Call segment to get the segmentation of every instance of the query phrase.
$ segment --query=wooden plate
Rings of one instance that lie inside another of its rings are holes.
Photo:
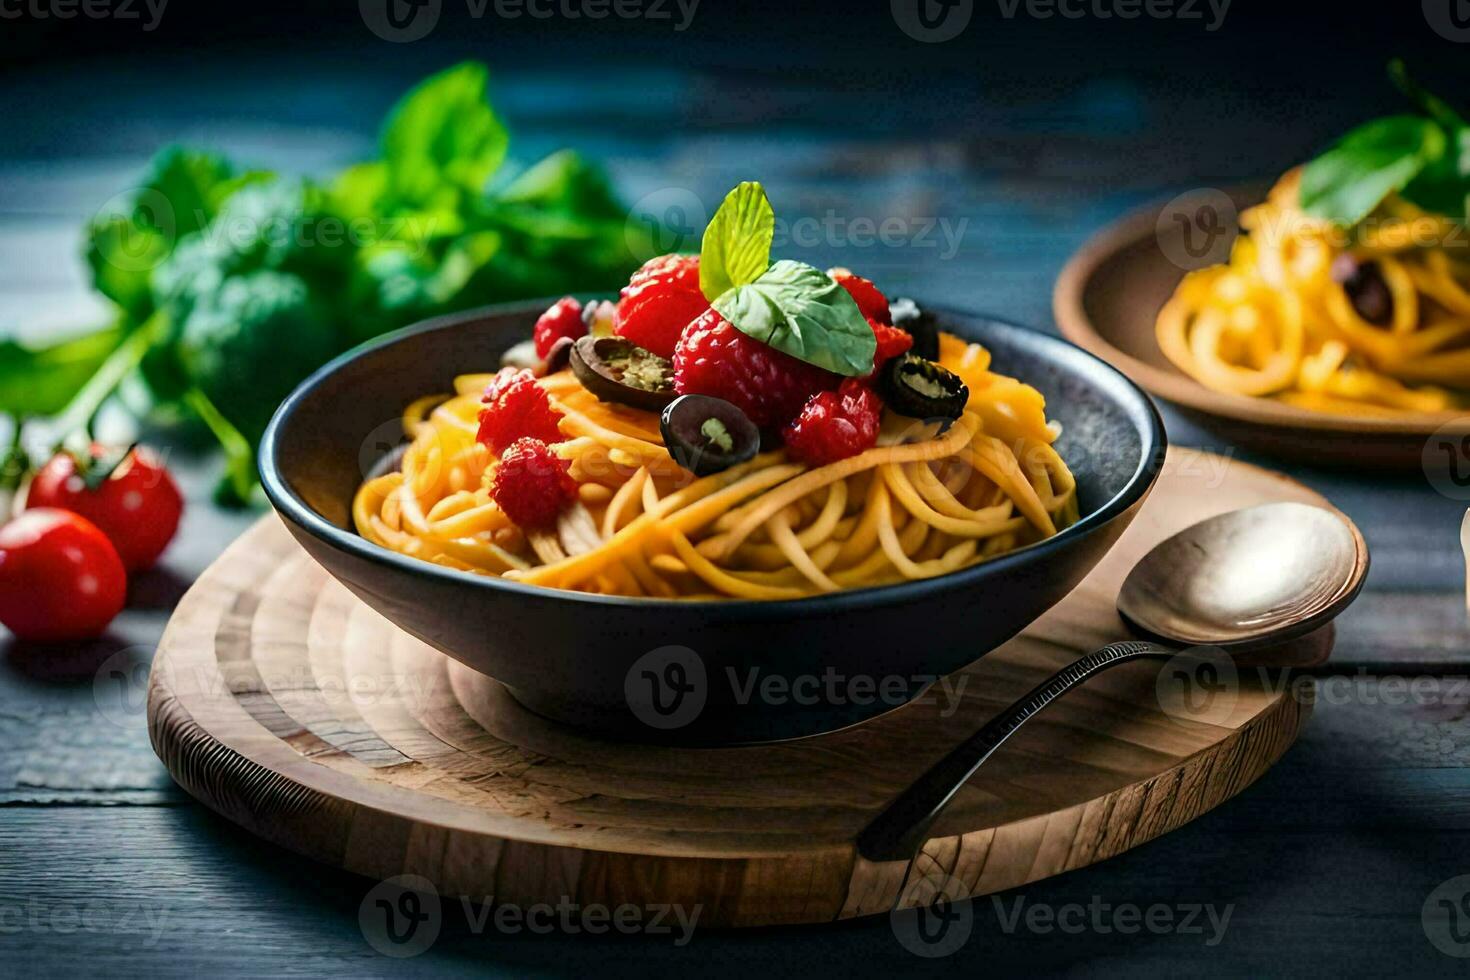
[[[1391,417],[1363,417],[1314,411],[1267,399],[1213,392],[1175,368],[1162,353],[1155,338],[1155,317],[1190,266],[1199,267],[1223,255],[1234,236],[1234,213],[1262,199],[1264,188],[1260,185],[1231,192],[1203,191],[1139,209],[1091,238],[1064,268],[1054,290],[1053,309],[1062,335],[1122,370],[1144,389],[1169,401],[1208,428],[1241,445],[1297,461],[1397,469],[1418,469],[1436,464],[1440,450],[1435,443],[1470,436],[1470,416],[1463,413],[1405,413]],[[1213,204],[1229,224],[1231,230],[1206,252],[1199,230],[1199,207]],[[1192,259],[1184,236],[1192,231],[1203,257]]]
[[[1002,890],[1102,860],[1182,825],[1239,792],[1268,769],[1295,739],[1308,707],[1277,679],[1242,667],[1225,695],[1188,714],[1164,709],[1157,663],[1118,667],[1062,700],[1008,742],[951,804],[916,860],[870,864],[856,856],[854,838],[876,812],[940,755],[1049,673],[1085,651],[1126,635],[1113,606],[1125,570],[1162,537],[1208,516],[1257,503],[1290,500],[1325,506],[1321,496],[1281,476],[1240,462],[1186,450],[1171,452],[1158,488],[1113,551],[1075,591],[1017,638],[948,679],[949,688],[856,728],[794,742],[712,749],[643,746],[595,739],[529,714],[497,684],[398,630],[311,562],[274,516],[265,518],[208,570],[178,606],[154,661],[148,708],[153,745],[177,781],[200,801],[262,837],[318,860],[375,878],[421,875],[439,892],[516,903],[682,904],[702,906],[700,925],[749,925],[830,921],[921,901],[938,875],[968,895]],[[1303,640],[1294,652],[1303,663],[1322,660],[1330,647],[1330,630]],[[309,868],[284,864],[282,873],[311,874]]]

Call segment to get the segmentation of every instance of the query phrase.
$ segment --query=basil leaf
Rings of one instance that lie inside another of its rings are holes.
[[[550,155],[518,174],[495,195],[503,203],[532,206],[585,221],[603,220],[617,222],[620,229],[627,218],[627,208],[618,200],[602,170],[573,151],[561,150]]]
[[[116,304],[134,320],[146,318],[151,309],[150,277],[153,270],[164,263],[171,251],[172,239],[150,221],[133,216],[113,215],[94,220],[88,230],[85,259],[91,269],[94,288]]]
[[[1388,195],[1405,187],[1422,171],[1445,153],[1447,140],[1444,131],[1432,121],[1416,116],[1393,116],[1372,121],[1352,131],[1331,149],[1306,165],[1301,176],[1299,203],[1307,213],[1346,227],[1355,225],[1375,209]]]
[[[351,165],[336,175],[329,188],[332,205],[346,220],[376,219],[387,210],[384,205],[390,191],[388,166],[380,160]]]
[[[753,282],[768,269],[774,230],[774,212],[762,187],[758,182],[742,182],[728,194],[705,230],[702,242],[700,262],[700,289],[711,302],[733,288]]]
[[[872,373],[876,348],[875,334],[848,291],[815,267],[792,260],[779,260],[752,282],[735,286],[712,302],[715,309],[740,331],[776,349],[811,364],[844,376],[861,377]]]
[[[1421,171],[1400,193],[1405,199],[1426,211],[1458,221],[1465,221],[1470,214],[1470,128],[1462,128],[1454,133],[1453,144],[1448,152]]]
[[[428,79],[406,94],[388,115],[381,138],[382,156],[387,164],[391,186],[401,201],[418,205],[435,204],[435,199],[458,192],[480,193],[505,156],[509,135],[485,98],[489,72],[483,64],[465,62]]]
[[[138,321],[151,313],[150,274],[169,256],[178,240],[204,227],[216,215],[224,188],[228,185],[232,170],[226,161],[212,154],[171,147],[157,153],[141,183],[130,192],[116,197],[90,222],[84,256],[92,272],[95,287]]]
[[[16,416],[51,416],[62,411],[93,374],[101,367],[126,336],[120,328],[109,328],[98,332],[64,340],[42,347],[34,347],[7,336],[0,336],[0,412]]]

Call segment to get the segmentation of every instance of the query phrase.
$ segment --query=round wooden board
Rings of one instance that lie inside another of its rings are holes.
[[[421,874],[445,895],[488,896],[510,903],[679,903],[702,906],[700,924],[747,925],[817,922],[880,912],[923,897],[915,883],[941,872],[975,895],[1002,890],[1105,859],[1179,826],[1223,802],[1262,774],[1292,744],[1307,713],[1301,701],[1243,669],[1237,694],[1194,719],[1163,711],[1156,690],[1158,664],[1124,665],[1092,681],[1025,727],[957,797],[914,862],[869,863],[856,856],[853,838],[874,814],[937,757],[1054,669],[1125,632],[1113,608],[1117,588],[1132,562],[1162,537],[1207,516],[1262,502],[1289,500],[1326,505],[1318,495],[1278,474],[1197,451],[1172,450],[1154,495],[1113,552],[1078,589],[1018,638],[950,678],[950,690],[840,733],[773,745],[715,749],[656,748],[602,740],[543,721],[518,706],[499,686],[402,633],[323,573],[271,515],[233,545],[180,602],[153,665],[148,714],[155,748],[177,781],[200,801],[254,833],[320,861],[372,877]],[[1325,656],[1331,632],[1307,641],[1308,657]]]

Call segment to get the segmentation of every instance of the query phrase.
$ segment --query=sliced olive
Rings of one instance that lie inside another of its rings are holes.
[[[1330,276],[1342,286],[1357,313],[1367,322],[1380,326],[1387,326],[1393,319],[1393,300],[1391,292],[1376,261],[1360,262],[1350,253],[1343,253],[1334,260],[1330,269]]]
[[[538,378],[561,370],[567,366],[570,353],[570,348],[574,341],[570,338],[560,338],[553,345],[546,359],[537,358],[533,341],[528,340],[517,344],[505,351],[501,358],[501,366],[529,370]]]
[[[914,339],[913,353],[932,360],[939,357],[939,347],[937,319],[934,314],[923,310],[910,298],[897,298],[890,303],[891,324],[908,332]]]
[[[887,407],[899,415],[928,420],[953,420],[959,418],[968,402],[969,392],[967,385],[955,374],[937,363],[909,352],[891,360],[885,365],[880,378],[880,392]]]
[[[662,411],[660,425],[666,447],[679,465],[699,476],[712,474],[749,460],[757,454],[760,446],[760,432],[741,409],[728,401],[710,396],[691,394],[678,397]]]
[[[671,362],[622,338],[588,336],[577,339],[570,352],[570,364],[575,375],[584,386],[601,400],[620,403],[648,411],[660,411],[676,397]]]

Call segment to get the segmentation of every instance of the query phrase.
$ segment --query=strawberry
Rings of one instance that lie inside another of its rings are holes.
[[[669,254],[649,260],[631,278],[628,285],[622,289],[615,319],[615,333],[666,359],[672,358],[677,344],[686,326],[710,307],[699,285],[699,255]]]

